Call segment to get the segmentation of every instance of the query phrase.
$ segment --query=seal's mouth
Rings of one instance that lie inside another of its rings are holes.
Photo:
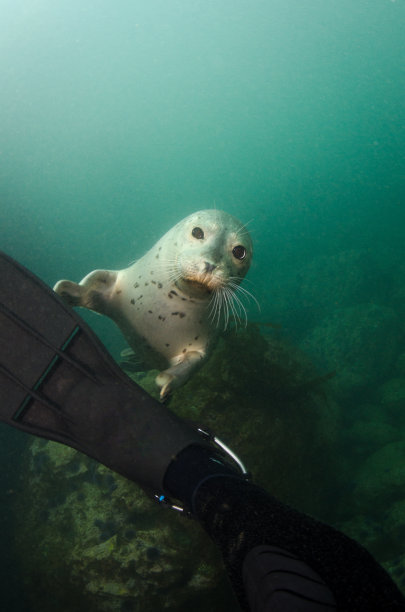
[[[184,293],[203,299],[212,294],[216,290],[223,286],[224,284],[223,280],[217,276],[207,273],[196,274],[184,276],[176,283]]]
[[[213,288],[210,288],[209,283],[203,282],[197,280],[191,279],[183,279],[183,281],[187,287],[188,287],[195,291],[203,293],[211,293],[213,290]]]

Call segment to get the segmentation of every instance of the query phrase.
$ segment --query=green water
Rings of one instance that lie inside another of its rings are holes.
[[[324,278],[307,272],[313,261],[337,262],[342,252],[368,258],[345,295],[345,307],[371,303],[394,311],[397,342],[381,365],[385,376],[378,380],[379,387],[393,379],[405,379],[403,368],[405,296],[404,242],[405,130],[405,1],[401,0],[124,0],[113,2],[104,0],[0,0],[0,247],[52,285],[60,278],[78,280],[95,268],[123,268],[140,256],[171,226],[191,212],[204,208],[222,208],[249,224],[256,252],[247,286],[261,303],[261,314],[251,307],[250,318],[280,323],[291,342],[304,345],[309,332],[341,305],[338,296],[325,302],[325,294],[347,284],[353,266],[347,258]],[[116,355],[123,343],[112,324],[90,314],[86,317]],[[18,462],[9,455],[26,440],[1,429],[8,480]],[[346,389],[343,404],[351,407],[371,401],[366,377],[361,385]],[[405,421],[389,416],[405,440]],[[323,368],[330,367],[328,360],[314,351],[312,356]],[[380,344],[376,343],[374,379],[379,366]],[[19,608],[11,592],[9,610]],[[3,499],[7,526],[9,497]]]

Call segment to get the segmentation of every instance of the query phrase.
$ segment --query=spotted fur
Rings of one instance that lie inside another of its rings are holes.
[[[79,284],[62,279],[53,288],[69,305],[85,307],[110,317],[117,323],[128,343],[152,367],[165,368],[156,378],[162,399],[174,388],[184,383],[190,375],[207,357],[216,339],[222,313],[217,301],[219,292],[231,295],[239,285],[249,268],[252,256],[252,245],[250,237],[244,226],[234,217],[222,211],[206,210],[197,212],[182,220],[165,234],[145,255],[128,268],[119,271],[97,270],[90,273]],[[237,298],[236,306],[230,306],[236,314],[240,300]],[[243,258],[236,257],[234,253],[244,254]]]

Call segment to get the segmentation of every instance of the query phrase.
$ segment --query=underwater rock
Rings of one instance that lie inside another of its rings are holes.
[[[381,415],[380,419],[356,420],[351,427],[347,430],[345,438],[347,442],[352,449],[352,454],[355,455],[365,457],[375,450],[390,442],[400,439],[404,436],[401,431],[392,424],[387,422],[385,418]]]
[[[405,378],[405,352],[402,352],[398,357],[395,364],[395,371],[398,376],[402,378]]]
[[[179,610],[197,609],[202,611],[198,603],[201,592],[205,593],[204,601],[210,610],[211,600],[222,580],[215,553],[203,534],[192,522],[157,506],[134,484],[76,451],[69,450],[71,463],[79,464],[79,470],[66,463],[66,447],[56,443],[35,439],[30,446],[31,461],[26,476],[26,490],[30,497],[30,506],[19,509],[19,516],[24,517],[17,534],[17,546],[20,551],[26,589],[32,610],[51,611],[57,608],[62,612],[85,609],[91,612],[129,609],[142,612],[156,609]],[[48,472],[39,472],[31,469],[38,454],[48,456]],[[199,550],[198,555],[192,554],[191,550]],[[234,596],[229,592],[229,601]]]
[[[373,517],[367,514],[361,514],[353,517],[349,520],[338,524],[337,528],[364,546],[381,564],[391,576],[404,594],[405,592],[405,555],[403,551],[403,543],[405,539],[405,500],[387,507],[387,512],[384,519]]]
[[[336,527],[360,543],[383,565],[405,595],[405,556],[404,552],[405,530],[405,494],[403,485],[405,473],[405,440],[388,443],[370,455],[354,477],[354,487],[350,494],[343,499],[341,503],[346,506],[349,519],[345,521],[336,523]]]
[[[81,454],[56,443],[36,439],[30,444],[24,489],[16,503],[16,515],[20,521],[17,536],[17,545],[27,592],[32,610],[68,612],[84,608],[90,612],[129,610],[147,612],[158,609],[180,612],[192,609],[198,612],[238,609],[233,594],[226,580],[218,553],[197,524],[154,504],[137,486]],[[182,416],[209,428],[236,452],[253,474],[255,481],[283,500],[326,520],[333,516],[335,502],[330,495],[331,482],[337,472],[335,444],[338,428],[338,405],[328,396],[327,384],[302,353],[279,338],[264,338],[254,325],[245,330],[231,331],[221,337],[212,357],[196,375],[170,399],[170,409]],[[154,373],[140,376],[140,382],[147,390],[154,385]]]
[[[367,514],[360,514],[353,517],[350,520],[337,524],[338,529],[361,544],[381,562],[386,559],[387,543],[387,532],[384,528],[384,524],[379,520],[371,517]]]
[[[274,495],[307,511],[317,513],[325,510],[326,494],[321,485],[328,486],[331,471],[335,468],[333,449],[338,430],[339,408],[327,391],[329,381],[324,381],[306,356],[297,348],[278,336],[265,339],[253,325],[249,329],[227,334],[220,339],[214,355],[198,375],[198,380],[191,380],[177,392],[171,407],[181,416],[202,423],[213,431],[241,457],[257,482],[271,490]]]
[[[405,425],[405,377],[403,378],[397,378],[391,379],[386,382],[380,387],[381,403],[386,412],[391,416],[398,426],[400,424]]]
[[[405,440],[390,442],[370,455],[361,466],[357,473],[356,480],[356,485],[354,489],[352,505],[359,513],[367,514],[372,507],[373,516],[381,518],[386,516],[387,511],[391,505],[405,499],[405,491],[404,487],[405,477]]]
[[[396,544],[397,554],[401,554],[404,553],[405,532],[405,498],[391,505],[387,510],[387,515],[384,521],[387,533],[389,533],[391,541]]]
[[[374,386],[383,380],[392,367],[399,348],[399,321],[393,309],[371,303],[338,309],[321,321],[305,338],[301,344],[301,348],[314,359],[318,365],[337,373],[332,383],[338,395],[344,397],[360,387],[369,386]]]
[[[392,558],[388,561],[382,563],[383,566],[388,572],[392,577],[404,594],[405,592],[405,553],[404,553]]]

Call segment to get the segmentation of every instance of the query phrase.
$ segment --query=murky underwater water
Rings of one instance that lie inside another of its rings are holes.
[[[294,464],[289,465],[278,493],[361,540],[385,565],[401,586],[405,587],[405,554],[402,544],[405,527],[405,347],[404,180],[404,1],[378,0],[372,3],[346,0],[191,1],[54,2],[47,0],[0,0],[0,247],[52,285],[62,277],[78,281],[93,268],[121,269],[142,255],[172,225],[193,211],[206,208],[224,209],[248,224],[255,247],[254,262],[244,286],[256,296],[261,311],[250,301],[249,320],[259,323],[271,366],[311,362],[313,379],[335,373],[325,384],[324,415],[308,420],[319,434],[320,448],[312,449],[310,428],[294,432],[309,481],[300,489]],[[29,565],[30,543],[24,553],[15,543],[22,528],[15,509],[30,503],[26,479],[33,440],[4,427],[0,429],[2,534],[4,598],[10,611],[38,610],[38,599],[18,594]],[[237,445],[242,419],[250,419],[252,440],[265,449],[275,431],[259,429],[255,440],[255,419],[268,418],[260,388],[249,396],[254,407],[240,411],[241,422],[225,415],[220,427]],[[111,321],[87,312],[85,316],[117,359],[125,344]],[[179,390],[178,403],[197,405],[198,378],[193,398]],[[281,428],[302,418],[281,412],[276,415]],[[315,473],[321,455],[330,471],[320,476],[317,490]],[[244,341],[261,355],[261,342],[254,334]],[[44,576],[44,588],[52,592],[52,580]],[[116,490],[110,493],[113,504],[118,503]],[[34,511],[29,521],[42,520]]]

